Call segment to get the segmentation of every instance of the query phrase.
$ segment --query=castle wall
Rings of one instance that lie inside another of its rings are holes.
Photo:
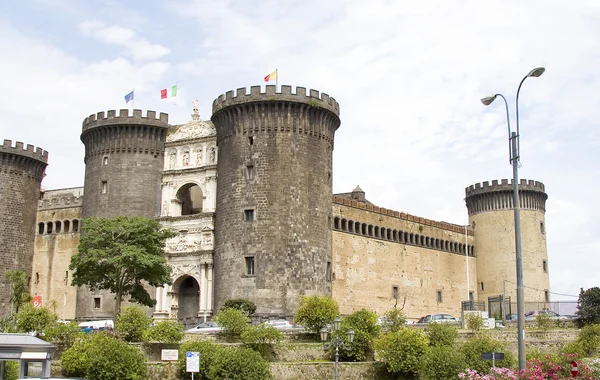
[[[48,154],[40,148],[34,149],[32,145],[25,146],[19,141],[13,147],[12,140],[4,140],[0,148],[0,269],[0,317],[10,314],[11,310],[10,293],[10,286],[4,275],[9,270],[22,270],[31,275],[34,247],[36,208],[39,197],[41,183],[47,163]]]
[[[217,209],[215,225],[215,307],[217,311],[227,298],[244,297],[257,303],[257,314],[291,316],[297,307],[301,295],[331,295],[331,283],[326,277],[328,263],[331,259],[331,167],[334,134],[340,123],[338,116],[339,110],[337,103],[327,95],[311,90],[307,97],[306,89],[298,87],[293,95],[290,86],[281,86],[281,93],[275,93],[275,86],[266,86],[266,93],[260,93],[260,86],[253,86],[248,94],[244,88],[229,92],[214,101],[212,121],[216,127],[219,151],[217,187]]]
[[[413,319],[432,313],[448,313],[459,318],[461,302],[467,300],[471,291],[476,299],[476,260],[473,256],[473,232],[468,228],[466,240],[463,226],[432,221],[354,201],[335,197],[333,207],[334,226],[333,237],[333,297],[339,302],[341,314],[349,314],[362,308],[374,311],[381,315],[395,306],[402,308],[408,318]],[[470,286],[467,291],[467,250],[468,252]]]
[[[127,109],[123,109],[116,116],[116,111],[100,112],[85,119],[82,128],[81,139],[85,146],[85,179],[84,184],[85,200],[82,211],[82,218],[93,216],[101,218],[111,218],[119,216],[138,216],[150,218],[158,217],[160,210],[160,192],[162,169],[164,165],[164,144],[168,127],[168,116],[162,112],[157,119],[155,111],[148,111],[144,117],[141,110],[134,110],[131,117]],[[115,305],[114,295],[104,292],[96,292],[92,294],[82,286],[78,293],[77,318],[109,318],[113,316]],[[90,307],[92,297],[101,297],[101,308]],[[154,289],[148,288],[151,294],[155,293]]]
[[[74,188],[48,191],[44,192],[38,206],[34,256],[32,273],[31,294],[42,296],[42,304],[52,309],[61,319],[70,320],[75,318],[76,312],[77,287],[71,286],[72,273],[69,269],[71,257],[76,254],[79,242],[79,228],[81,224],[81,211],[83,200],[83,188]]]
[[[490,184],[486,182],[472,186],[466,189],[470,223],[474,231],[478,256],[477,273],[477,283],[480,299],[485,300],[490,296],[504,295],[512,297],[512,302],[516,302],[516,263],[514,221],[514,212],[512,208],[512,184],[507,179],[500,182],[494,181]],[[545,228],[545,202],[547,197],[543,183],[522,180],[519,186],[522,248],[523,277],[525,302],[544,301],[549,297],[549,285],[548,262]]]

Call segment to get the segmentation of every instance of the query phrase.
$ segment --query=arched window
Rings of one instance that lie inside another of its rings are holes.
[[[201,188],[195,184],[186,184],[179,189],[177,193],[176,197],[179,202],[181,206],[181,215],[189,215],[198,214],[202,212],[202,206],[203,196]]]
[[[363,235],[367,235],[367,227],[366,223],[362,223],[361,228],[361,234]]]
[[[43,222],[39,222],[41,223],[38,223],[38,234],[43,234],[45,229],[45,224]]]
[[[63,223],[64,227],[64,231],[65,233],[69,233],[70,231],[70,222],[69,220],[65,220]]]
[[[351,220],[349,220],[348,223],[348,231],[352,233],[354,232],[354,222]]]
[[[381,237],[380,236],[380,228],[377,226],[375,226],[374,232],[374,236],[377,238]]]
[[[60,233],[61,231],[62,223],[60,221],[56,221],[55,224],[55,233]]]
[[[79,220],[75,219],[73,220],[72,221],[72,232],[76,233],[77,232],[79,231]]]
[[[340,228],[340,218],[338,217],[334,217],[334,226],[333,226],[335,230],[339,230]]]
[[[46,227],[46,232],[47,234],[51,234],[53,230],[53,223],[51,222],[47,222],[46,226],[47,228]]]

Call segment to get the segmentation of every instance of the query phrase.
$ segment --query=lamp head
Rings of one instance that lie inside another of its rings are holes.
[[[327,328],[323,327],[320,331],[320,337],[322,342],[326,342],[328,337],[328,332]]]
[[[539,77],[545,72],[545,68],[543,67],[539,67],[530,71],[527,75],[529,77]]]
[[[334,331],[336,331],[336,332],[340,330],[341,320],[340,316],[338,316],[334,319],[333,323],[334,327]]]
[[[347,332],[347,335],[348,341],[351,345],[352,344],[354,339],[355,333],[353,329],[349,329]]]
[[[486,106],[490,105],[495,99],[496,99],[497,95],[493,95],[481,99],[481,102]]]

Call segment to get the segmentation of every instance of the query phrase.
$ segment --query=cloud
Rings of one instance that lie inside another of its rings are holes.
[[[170,54],[170,49],[158,44],[152,44],[143,38],[137,36],[134,30],[116,25],[108,26],[99,21],[85,21],[79,24],[79,29],[83,36],[94,38],[101,42],[112,45],[122,46],[126,48],[125,53],[136,60],[155,60]]]

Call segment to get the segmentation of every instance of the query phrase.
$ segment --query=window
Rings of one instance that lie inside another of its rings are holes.
[[[252,223],[255,220],[254,209],[248,209],[244,210],[244,221]]]
[[[44,229],[45,225],[43,222],[38,224],[38,234],[42,234],[44,233]]]
[[[108,165],[108,158],[106,155],[103,159],[103,165],[106,166]]]
[[[550,300],[549,291],[547,290],[544,291],[545,298],[545,302],[550,302]]]
[[[540,222],[540,230],[542,234],[545,234],[545,227],[544,222]]]
[[[38,284],[40,279],[40,276],[38,272],[36,272],[35,275],[35,284]]]
[[[545,260],[543,260],[542,264],[544,274],[545,273],[547,273],[547,261]]]
[[[78,232],[79,225],[79,221],[76,219],[72,221],[72,231],[74,232]]]
[[[101,297],[94,297],[93,302],[94,300],[94,309],[100,309],[101,307]]]
[[[484,284],[482,281],[480,284],[480,290],[483,291],[484,291]]]
[[[255,275],[255,260],[254,256],[247,256],[249,257],[245,257],[245,274],[248,275],[252,276]]]
[[[247,165],[246,168],[246,179],[251,180],[255,179],[254,178],[254,166],[252,165]]]
[[[326,272],[326,280],[328,281],[332,281],[332,264],[329,260],[327,263]]]
[[[101,184],[101,190],[102,194],[106,194],[107,192],[107,181],[102,181]]]
[[[399,290],[398,286],[393,286],[393,290],[392,294],[394,299],[398,299],[399,297]]]
[[[249,145],[253,145],[254,141],[254,140],[253,136],[250,136],[248,137]]]
[[[474,299],[474,294],[471,290],[469,293],[469,301],[473,301]]]
[[[442,303],[442,292],[441,290],[437,290],[437,303]]]

